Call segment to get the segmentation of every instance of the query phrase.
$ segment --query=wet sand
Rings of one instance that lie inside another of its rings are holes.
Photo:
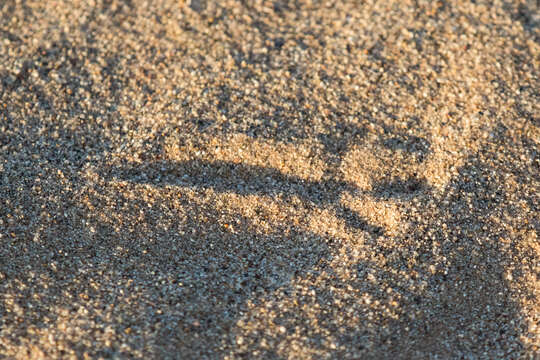
[[[540,358],[540,10],[535,1],[219,1],[198,0],[6,1],[0,2],[0,356],[12,359],[88,358],[267,359],[447,359]]]

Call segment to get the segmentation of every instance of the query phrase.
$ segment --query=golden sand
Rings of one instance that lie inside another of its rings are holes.
[[[366,358],[451,359],[540,358],[540,80],[540,10],[535,1],[249,1],[167,0],[23,1],[7,0],[0,3],[0,357],[19,359],[81,358],[276,359],[361,359]]]

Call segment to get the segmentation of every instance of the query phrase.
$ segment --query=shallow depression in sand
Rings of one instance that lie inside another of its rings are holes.
[[[0,4],[0,355],[10,358],[228,358],[352,359],[363,358],[533,358],[540,355],[539,273],[540,131],[538,6],[532,1],[510,2],[466,1],[180,1],[9,1]]]

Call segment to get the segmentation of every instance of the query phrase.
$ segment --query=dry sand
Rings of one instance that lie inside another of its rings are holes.
[[[292,359],[367,359],[372,358],[437,359],[540,358],[540,9],[535,1],[334,1],[86,0],[2,0],[0,8],[0,358],[17,359],[65,358]]]

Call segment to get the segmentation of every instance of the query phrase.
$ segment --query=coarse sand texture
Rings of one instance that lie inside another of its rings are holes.
[[[0,0],[0,359],[540,359],[540,7],[537,1],[319,0],[186,0]]]

